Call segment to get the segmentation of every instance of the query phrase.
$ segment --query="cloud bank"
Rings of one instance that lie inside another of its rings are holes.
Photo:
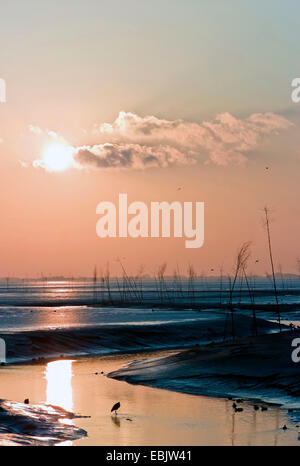
[[[103,123],[92,131],[94,137],[98,138],[98,143],[93,145],[86,145],[74,148],[74,159],[78,168],[121,169],[144,169],[152,167],[164,167],[190,165],[200,162],[210,162],[219,165],[227,165],[231,163],[241,163],[246,161],[254,150],[258,148],[264,139],[289,128],[292,124],[284,117],[271,113],[257,113],[243,119],[239,119],[228,113],[219,114],[213,121],[206,121],[202,123],[160,119],[154,116],[147,116],[143,117],[133,113],[121,111],[113,124]],[[33,132],[38,132],[34,127]]]

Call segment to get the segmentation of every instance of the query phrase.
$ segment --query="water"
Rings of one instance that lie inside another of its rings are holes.
[[[96,284],[91,280],[62,280],[10,281],[0,284],[0,331],[25,330],[70,327],[78,327],[102,325],[122,325],[130,323],[134,325],[167,323],[180,321],[189,322],[203,318],[191,309],[198,305],[203,309],[219,311],[225,308],[229,298],[227,281],[208,278],[197,279],[193,284],[184,279],[179,284],[167,279],[162,285],[150,280],[137,281],[133,283],[111,280],[109,288],[100,280]],[[251,278],[251,290],[258,317],[273,319],[277,319],[273,289],[269,280],[261,278]],[[279,290],[279,302],[288,309],[282,308],[282,318],[288,322],[299,320],[300,290],[300,280],[288,278]],[[239,282],[233,297],[233,303],[240,306],[249,316],[251,308],[251,301],[248,290],[244,282]],[[155,312],[151,312],[154,306]]]
[[[298,434],[295,422],[285,410],[275,407],[265,412],[254,412],[251,403],[244,403],[244,413],[233,413],[231,406],[232,402],[213,396],[207,397],[189,395],[172,391],[132,385],[99,375],[119,368],[123,363],[140,357],[137,352],[176,349],[220,341],[226,336],[230,339],[230,320],[228,312],[228,284],[225,279],[220,293],[220,282],[215,279],[202,278],[191,284],[187,281],[177,284],[170,279],[160,284],[150,280],[134,283],[111,281],[109,287],[99,280],[96,284],[91,280],[52,280],[10,281],[0,284],[0,337],[5,338],[8,364],[26,362],[26,366],[11,365],[0,368],[1,397],[15,401],[2,413],[11,410],[16,436],[12,437],[7,431],[7,423],[3,421],[4,429],[0,436],[4,444],[48,444],[50,439],[53,444],[116,445],[185,445],[189,444],[210,445],[289,445],[297,443]],[[277,315],[272,287],[269,280],[253,278],[251,282],[251,298],[244,283],[238,283],[233,297],[236,335],[240,337],[253,335],[253,299],[256,307],[259,334],[278,332]],[[285,324],[300,324],[300,292],[298,279],[288,279],[279,289],[281,316]],[[36,409],[19,405],[28,396],[32,402],[59,406],[70,414],[61,415],[67,427],[63,426],[55,413],[47,413],[47,432],[43,432]],[[110,405],[121,399],[122,412],[116,419],[110,416]],[[24,425],[36,430],[36,437],[22,430]],[[93,416],[90,418],[74,418],[69,412]],[[281,428],[285,423],[290,428],[286,433]],[[132,356],[121,356],[131,351]],[[26,418],[18,417],[20,413]]]
[[[92,280],[12,281],[0,284],[0,336],[5,337],[7,345],[7,359],[9,363],[41,357],[57,357],[62,354],[72,356],[95,354],[111,354],[119,352],[176,348],[218,341],[230,336],[230,320],[228,316],[228,291],[223,282],[220,296],[220,280],[203,278],[192,284],[185,280],[179,285],[170,280],[160,284],[150,281],[124,283],[112,280],[109,287],[100,281],[95,284]],[[252,288],[260,332],[268,332],[277,331],[277,310],[274,306],[274,296],[269,281],[265,279],[252,279]],[[242,303],[235,312],[235,319],[238,319],[237,336],[247,336],[253,333],[252,309],[248,291],[244,287],[245,283],[239,283],[234,297],[235,307]],[[281,317],[288,326],[291,321],[298,325],[300,315],[298,305],[299,295],[298,280],[289,280],[281,291],[280,298],[282,305]]]
[[[54,361],[47,364],[5,367],[4,372],[0,371],[1,396],[22,402],[26,396],[30,399],[30,406],[37,404],[53,404],[64,409],[72,409],[76,414],[90,416],[70,419],[67,430],[63,429],[61,423],[51,421],[36,431],[38,438],[34,435],[21,435],[23,426],[15,421],[15,426],[19,433],[17,438],[18,444],[44,445],[49,442],[48,437],[52,437],[52,444],[61,445],[217,445],[298,445],[298,418],[293,419],[294,414],[275,406],[265,411],[254,411],[253,404],[244,402],[242,413],[235,413],[232,407],[232,401],[220,398],[189,395],[141,386],[132,385],[105,377],[100,371],[107,373],[118,368],[131,360],[131,356],[125,355],[116,357],[94,358],[75,360]],[[115,401],[121,401],[121,407],[117,416],[111,415],[110,410]],[[11,437],[0,432],[0,444],[9,444]],[[28,418],[25,423],[32,422],[32,412],[26,404]],[[136,354],[134,358],[143,359],[146,354]],[[289,427],[285,432],[281,427],[285,424]],[[77,429],[88,433],[80,435]]]
[[[53,305],[92,305],[96,302],[108,303],[112,301],[119,304],[128,302],[138,304],[143,303],[144,305],[173,303],[186,306],[190,304],[214,305],[227,304],[229,295],[229,283],[227,278],[220,279],[204,277],[191,282],[185,279],[178,281],[167,279],[161,283],[152,280],[112,279],[108,283],[98,279],[96,283],[91,279],[79,280],[12,280],[0,283],[0,306]],[[254,303],[260,305],[275,304],[272,282],[268,279],[254,276],[250,281],[250,291],[254,298]],[[281,304],[300,304],[300,281],[298,277],[294,276],[278,283],[278,299]],[[244,281],[240,280],[236,285],[233,297],[234,304],[251,304],[251,299],[248,288]]]

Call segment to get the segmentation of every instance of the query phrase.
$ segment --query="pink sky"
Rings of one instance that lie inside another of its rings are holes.
[[[15,11],[9,3],[2,7],[0,22],[0,39],[4,45],[0,76],[7,84],[7,103],[0,103],[1,234],[0,276],[35,276],[39,274],[91,275],[95,265],[105,268],[109,260],[112,273],[121,271],[116,258],[121,257],[129,273],[133,273],[143,264],[146,272],[153,273],[161,263],[168,262],[167,274],[178,264],[183,273],[191,262],[199,274],[214,269],[216,274],[223,263],[225,273],[231,273],[236,250],[244,241],[252,241],[252,254],[248,271],[264,275],[269,269],[265,232],[262,226],[263,207],[267,204],[273,212],[272,235],[276,269],[281,265],[283,272],[297,272],[297,259],[300,255],[299,158],[299,105],[291,102],[291,81],[299,73],[292,51],[299,29],[299,15],[273,5],[269,8],[255,0],[242,8],[232,1],[217,7],[210,2],[172,2],[172,16],[167,2],[159,3],[159,11],[145,3],[116,1],[116,7],[91,0],[87,9],[82,1],[72,7],[64,0],[58,8],[45,1],[43,9],[30,0]],[[96,234],[96,205],[102,201],[116,202],[119,193],[127,193],[129,202],[141,201],[149,205],[150,201],[203,201],[205,205],[205,242],[202,248],[189,250],[184,247],[184,239],[118,238],[100,239]],[[45,161],[45,152],[54,144],[71,149],[72,161],[63,171],[50,171]],[[271,24],[279,24],[275,34]]]

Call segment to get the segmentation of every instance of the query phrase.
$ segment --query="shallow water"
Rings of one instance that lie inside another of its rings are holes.
[[[10,279],[6,282],[0,282],[0,305],[8,307],[13,306],[51,306],[59,302],[60,305],[92,305],[96,302],[107,303],[111,301],[135,304],[142,302],[146,305],[150,303],[171,303],[183,304],[188,307],[189,303],[214,304],[224,304],[228,303],[229,294],[228,289],[228,279],[223,277],[222,282],[216,277],[202,277],[194,280],[191,288],[187,279],[183,279],[177,282],[169,278],[165,279],[162,293],[157,283],[151,279],[139,280],[124,284],[122,280],[110,279],[109,290],[100,278],[95,284],[91,279],[73,280],[69,279],[53,280],[49,279],[31,280]],[[286,277],[284,281],[277,280],[278,299],[280,304],[300,304],[300,281],[298,276]],[[269,304],[275,304],[273,285],[268,279],[261,277],[251,277],[250,286],[255,303],[260,305]],[[233,303],[251,304],[248,289],[243,281],[238,281],[233,296]]]
[[[41,402],[54,404],[82,415],[87,415],[92,417],[70,420],[74,425],[87,431],[88,435],[77,440],[56,443],[67,445],[283,445],[298,445],[298,429],[292,415],[277,407],[270,408],[266,411],[254,411],[253,406],[245,402],[241,405],[245,410],[240,413],[234,413],[231,400],[189,395],[152,388],[132,385],[105,377],[101,372],[108,373],[131,361],[133,356],[125,356],[54,361],[45,365],[7,366],[0,368],[0,397],[22,402],[25,398],[29,398],[32,404]],[[111,415],[110,408],[117,401],[122,402],[118,416]],[[134,355],[134,359],[148,357],[144,354]],[[288,425],[288,431],[281,430],[284,424]]]
[[[127,307],[123,308],[113,307],[103,307],[99,306],[95,307],[83,306],[32,307],[0,306],[0,332],[4,332],[67,328],[84,328],[116,326],[133,325],[157,325],[174,323],[191,323],[196,321],[207,320],[213,313],[213,311],[201,312],[190,310],[177,311],[172,309],[157,309],[154,311],[151,309],[136,307]]]
[[[188,308],[177,310],[158,306],[153,310],[145,304],[158,300],[154,282],[144,282],[144,306],[119,307],[95,306],[95,301],[108,298],[105,290],[98,284],[96,292],[91,281],[54,281],[34,282],[0,284],[0,334],[7,342],[7,361],[29,361],[33,358],[64,355],[69,358],[42,364],[0,367],[0,398],[22,402],[26,398],[30,398],[31,403],[48,403],[91,418],[70,419],[73,426],[86,430],[89,436],[75,440],[66,440],[65,445],[290,445],[298,444],[298,420],[295,415],[277,407],[270,408],[266,411],[254,411],[251,404],[243,403],[244,412],[235,413],[232,408],[232,401],[211,397],[189,395],[160,389],[132,385],[105,377],[101,372],[108,373],[120,368],[122,364],[146,355],[123,356],[119,355],[104,357],[105,354],[185,347],[223,338],[226,313],[217,308],[199,312]],[[202,304],[227,302],[226,291],[220,293],[218,281],[204,279],[197,282],[193,300]],[[280,294],[280,302],[290,304],[300,303],[299,281],[288,281]],[[274,303],[274,297],[267,281],[255,280],[255,302],[263,304]],[[239,324],[237,329],[243,336],[251,334],[251,309],[235,314]],[[299,323],[299,309],[295,306],[281,315],[287,324],[291,321]],[[172,297],[173,302],[182,304],[182,299],[172,283],[167,281],[168,292],[165,297]],[[235,302],[249,303],[248,291],[241,289],[234,297]],[[274,312],[263,308],[256,315],[269,320],[277,319]],[[266,332],[276,330],[278,326],[261,320],[259,331]],[[119,416],[111,416],[110,408],[117,401],[122,402]],[[113,282],[111,291],[116,298],[121,295]],[[87,355],[103,354],[89,359],[77,358]],[[185,302],[190,302],[191,298],[185,288]],[[282,431],[283,424],[288,424],[288,430]],[[58,440],[53,443],[63,444]]]

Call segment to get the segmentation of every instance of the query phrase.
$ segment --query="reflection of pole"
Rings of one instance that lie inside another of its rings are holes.
[[[276,409],[276,417],[275,415],[276,422],[275,429],[274,442],[274,446],[277,446],[278,442],[278,437],[279,421],[279,411],[280,410]]]
[[[234,441],[235,431],[235,413],[233,410],[232,417],[232,425],[231,440],[231,445],[233,446],[235,445]]]
[[[277,308],[278,319],[280,334],[281,332],[281,319],[279,305],[278,298],[278,294],[275,276],[273,260],[271,242],[270,232],[269,221],[269,214],[267,206],[266,208],[265,206],[264,211],[265,211],[266,225],[268,241],[269,253],[272,271],[273,283],[274,288],[274,292]]]
[[[251,446],[251,438],[254,440],[254,446],[256,443],[257,425],[257,413],[254,409],[253,413],[251,427],[251,437],[249,435],[249,441],[248,446]]]

